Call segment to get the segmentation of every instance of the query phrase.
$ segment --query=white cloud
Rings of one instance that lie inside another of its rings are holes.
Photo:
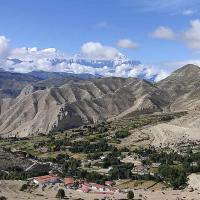
[[[158,39],[173,40],[175,39],[175,34],[171,28],[163,26],[161,26],[157,28],[151,35],[152,37]]]
[[[58,51],[54,48],[48,48],[40,50],[45,53],[49,53],[52,54],[53,52],[53,54],[57,52]]]
[[[165,78],[171,74],[165,71],[161,70],[156,76],[154,81],[157,82],[164,79]]]
[[[119,51],[115,48],[108,46],[104,46],[100,43],[98,42],[88,42],[84,44],[83,44],[81,48],[83,55],[89,58],[96,59],[114,59],[119,55]]]
[[[9,54],[10,53],[9,40],[4,36],[0,36],[0,61],[4,60]]]
[[[181,32],[179,32],[175,34],[173,30],[171,28],[162,26],[156,29],[151,35],[153,37],[158,39],[173,40],[174,40],[181,43],[186,45],[188,47],[198,52],[200,52],[200,19],[195,19],[197,20],[192,20],[190,23],[190,27],[189,27],[185,30]]]
[[[139,44],[129,39],[121,39],[117,42],[117,46],[121,48],[125,48],[132,49],[136,48],[140,45]]]
[[[160,80],[161,75],[160,70],[157,70],[156,67],[138,64],[136,61],[136,63],[128,62],[127,58],[118,52],[115,55],[114,60],[109,61],[107,55],[106,58],[107,60],[105,62],[100,60],[98,61],[92,60],[85,58],[85,63],[80,63],[76,62],[76,57],[68,57],[64,55],[59,53],[56,49],[39,49],[35,47],[31,48],[26,48],[24,47],[22,48],[13,49],[11,54],[9,58],[4,66],[5,70],[9,70],[13,67],[13,71],[18,72],[24,73],[41,70],[51,72],[65,72],[78,74],[83,73],[87,73],[95,75],[107,76],[128,77],[139,77],[137,76],[143,77],[149,79],[152,77],[156,77],[156,80]],[[11,59],[19,59],[20,62],[16,62]],[[99,65],[94,65],[99,63],[99,62],[103,63]],[[117,54],[120,57],[116,57]],[[96,59],[96,53],[95,56]]]
[[[190,9],[186,9],[188,10],[184,10],[182,14],[186,16],[189,16],[194,14],[195,13],[194,10]]]
[[[14,67],[14,71],[24,73],[29,72],[35,70],[52,71],[56,70],[55,69],[52,63],[52,60],[57,57],[61,59],[63,58],[63,55],[61,54],[54,48],[39,49],[36,47],[26,48],[28,47],[23,47],[21,48],[17,48],[13,49],[10,51],[9,60],[6,61],[5,69],[8,70],[13,67]],[[19,62],[15,63],[13,63],[12,59],[18,59]]]
[[[200,20],[196,19],[198,20],[195,20],[191,21],[191,25],[182,35],[182,40],[187,46],[191,48],[199,51],[200,49]]]
[[[134,68],[130,70],[128,75],[131,77],[137,77],[142,73],[143,69],[142,67],[136,67],[138,68]]]

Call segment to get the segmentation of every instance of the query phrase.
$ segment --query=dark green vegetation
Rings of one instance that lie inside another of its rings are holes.
[[[134,199],[134,195],[133,191],[128,191],[127,198],[130,199]]]
[[[54,134],[46,135],[41,135],[33,137],[19,139],[21,138],[0,139],[0,146],[9,149],[17,149],[25,152],[40,159],[54,160],[58,154],[62,153],[73,154],[79,153],[86,154],[98,152],[98,153],[112,150],[112,146],[117,146],[121,142],[120,138],[126,137],[130,134],[129,131],[135,129],[140,128],[146,125],[151,124],[155,124],[164,122],[169,121],[175,118],[180,117],[186,114],[185,112],[181,112],[177,113],[165,113],[139,116],[125,119],[117,120],[110,122],[102,122],[97,124],[85,126],[79,128],[66,131],[61,133],[59,132]]]
[[[23,184],[21,187],[20,191],[24,191],[28,189],[28,185],[27,184]]]
[[[81,168],[81,162],[82,161],[71,158],[70,159],[65,161],[62,166],[62,168],[63,174],[62,172],[61,176],[66,177],[72,176],[75,177],[79,179],[85,179],[90,182],[95,182],[99,183],[104,184],[104,183],[107,179],[107,177],[96,172],[89,172]]]
[[[45,173],[43,172],[41,173],[40,171],[36,172],[29,172],[31,171],[27,172],[23,170],[23,169],[19,167],[16,167],[12,169],[7,170],[10,172],[8,173],[6,173],[0,174],[0,180],[28,180],[26,179],[31,178],[37,176],[46,175],[47,173],[46,171]]]
[[[93,143],[87,142],[89,141],[84,141],[76,142],[72,143],[72,147],[68,149],[73,153],[81,153],[79,152],[88,153],[103,152],[107,151],[112,150],[112,146],[107,143],[106,140],[101,140],[101,141]]]
[[[56,195],[56,198],[63,199],[64,199],[65,195],[65,191],[63,189],[59,189]]]
[[[133,151],[142,157],[146,157],[146,158],[143,162],[144,164],[148,164],[149,165],[153,163],[161,163],[154,177],[158,180],[164,181],[170,184],[173,188],[178,188],[185,185],[187,181],[187,175],[192,174],[190,173],[200,172],[200,152],[193,152],[192,150],[188,150],[188,151],[183,153],[171,152],[167,152],[163,151],[159,152],[154,149],[142,149]]]
[[[126,130],[119,130],[121,131],[117,131],[115,134],[116,138],[117,138],[121,139],[126,137],[130,135],[130,133]]]
[[[8,199],[4,196],[0,196],[0,200],[6,200]]]

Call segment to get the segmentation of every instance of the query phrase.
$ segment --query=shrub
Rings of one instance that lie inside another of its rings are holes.
[[[27,190],[28,186],[27,184],[23,184],[21,187],[20,191],[24,191]]]
[[[115,133],[115,135],[116,138],[122,139],[129,136],[130,135],[128,131],[126,130],[122,130]]]
[[[69,159],[69,156],[65,154],[58,154],[56,157],[55,161],[60,164],[62,164],[67,160]]]
[[[130,199],[134,199],[134,195],[133,191],[129,191],[127,195],[127,198]]]
[[[56,198],[63,199],[65,196],[65,191],[63,189],[59,189],[56,195]]]
[[[0,200],[6,200],[8,199],[4,196],[0,196]]]

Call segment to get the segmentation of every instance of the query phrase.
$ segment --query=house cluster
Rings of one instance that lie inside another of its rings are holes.
[[[153,163],[150,165],[138,165],[134,166],[133,170],[132,168],[132,173],[135,174],[143,176],[144,175],[149,175],[149,174],[153,176],[154,176],[154,174],[151,170],[151,169],[156,168],[157,168],[162,164],[160,163]]]
[[[139,166],[135,166],[132,170],[131,172],[134,174],[140,175],[143,176],[141,175],[145,175],[149,174],[149,172],[150,166],[148,165],[144,166],[143,165]]]
[[[87,182],[84,180],[78,180],[72,177],[64,178],[64,180],[61,180],[58,176],[50,174],[50,175],[35,177],[33,179],[33,183],[37,184],[38,185],[48,185],[58,183],[63,183],[65,188],[67,189],[71,189],[86,193],[92,192],[90,193],[108,194],[113,194],[121,191],[113,186],[113,182],[111,181],[106,181],[104,185],[93,183]]]
[[[134,165],[133,170],[132,168],[132,173],[136,175],[136,174],[139,175],[144,176],[142,175],[147,175],[149,174],[153,176],[155,174],[153,173],[152,173],[150,169],[154,168],[158,168],[161,164],[162,163],[151,163],[150,165],[146,165],[141,162],[147,159],[147,157],[139,157],[135,155],[130,155],[132,156],[128,156],[123,159],[122,162],[127,163],[133,163]]]
[[[94,183],[90,183],[86,182],[81,183],[80,191],[85,192],[100,193],[113,194],[119,192],[120,192],[120,190],[114,187],[113,186],[113,182],[109,181],[107,181],[106,180],[105,185],[98,184]]]
[[[98,193],[112,193],[119,192],[119,189],[113,187],[113,182],[111,181],[106,181],[104,185],[93,183],[88,182],[80,180],[77,180],[73,178],[66,178],[65,177],[64,182],[65,187],[72,189],[77,189],[79,191],[87,193],[89,192]]]

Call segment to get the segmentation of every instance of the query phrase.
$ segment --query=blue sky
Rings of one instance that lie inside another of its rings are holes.
[[[81,52],[82,45],[91,42],[97,42],[104,46],[108,46],[116,49],[127,56],[131,59],[138,60],[146,64],[152,64],[167,67],[171,63],[184,63],[192,60],[199,61],[200,57],[199,53],[200,49],[200,36],[197,35],[200,33],[200,18],[199,14],[200,4],[200,0],[103,0],[0,0],[0,34],[10,40],[9,44],[12,48],[29,47],[47,48],[52,47],[68,54],[73,54]]]

